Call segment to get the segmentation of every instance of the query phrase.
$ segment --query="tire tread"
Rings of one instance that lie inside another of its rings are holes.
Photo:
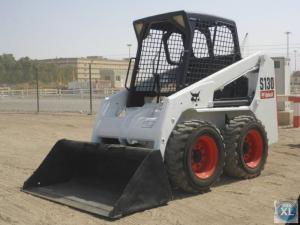
[[[256,123],[263,128],[266,138],[267,136],[264,127],[261,122],[261,121],[252,116],[242,115],[243,116],[238,116],[229,121],[229,123],[225,127],[222,133],[224,137],[225,143],[225,150],[226,154],[225,159],[226,163],[224,169],[225,174],[234,177],[246,179],[250,179],[259,176],[262,170],[264,169],[265,163],[262,165],[261,169],[258,173],[252,174],[247,173],[243,168],[242,161],[241,163],[240,157],[237,151],[239,144],[241,133],[244,127],[251,123]],[[266,149],[266,159],[268,155],[268,151]],[[266,139],[266,140],[268,144],[268,140]]]
[[[202,188],[200,191],[199,188],[195,189],[188,181],[189,180],[188,176],[185,172],[183,163],[184,159],[185,146],[191,134],[202,127],[207,127],[207,126],[211,127],[216,130],[219,134],[222,140],[222,144],[224,145],[224,140],[220,131],[216,126],[211,123],[205,121],[195,120],[191,120],[189,121],[185,121],[181,123],[176,125],[169,138],[165,154],[165,162],[168,175],[171,182],[173,186],[178,187],[183,190],[190,193],[196,193],[207,192],[211,187]],[[223,173],[223,169],[224,165],[223,164],[221,174]],[[218,181],[216,180],[214,183]]]

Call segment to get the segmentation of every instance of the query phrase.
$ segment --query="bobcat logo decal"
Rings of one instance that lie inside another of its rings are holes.
[[[191,96],[192,96],[191,99],[192,102],[196,102],[200,101],[200,96],[199,98],[200,91],[196,93],[194,93],[190,92]]]

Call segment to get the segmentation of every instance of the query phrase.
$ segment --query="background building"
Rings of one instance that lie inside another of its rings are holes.
[[[291,93],[296,94],[300,94],[300,71],[295,71],[291,77]]]
[[[282,126],[291,126],[293,123],[293,112],[291,103],[288,98],[290,94],[291,90],[290,85],[291,75],[290,62],[288,58],[284,57],[273,57],[275,73],[275,81],[277,97],[277,108],[278,112],[277,116],[278,120],[278,124]]]
[[[69,82],[68,87],[70,89],[83,89],[88,88],[89,84],[89,66],[91,66],[91,77],[93,88],[101,89],[104,88],[110,88],[119,89],[124,87],[124,85],[128,68],[128,59],[121,60],[111,59],[104,58],[100,56],[89,56],[85,58],[60,58],[41,60],[42,62],[53,63],[60,65],[69,66],[73,67],[73,81]]]
[[[290,93],[290,84],[291,72],[289,60],[285,57],[272,57],[272,58],[274,61],[275,75],[276,91],[277,95],[289,95]]]

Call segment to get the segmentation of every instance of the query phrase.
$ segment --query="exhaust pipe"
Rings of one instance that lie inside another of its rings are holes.
[[[105,145],[97,143],[82,142],[66,140],[59,140],[38,168],[28,180],[23,185],[22,191],[40,197],[91,213],[110,218],[118,218],[128,214],[165,204],[172,199],[172,195],[171,190],[160,151],[150,149],[117,145]]]

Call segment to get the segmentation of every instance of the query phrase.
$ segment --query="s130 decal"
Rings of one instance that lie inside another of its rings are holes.
[[[260,80],[260,98],[263,99],[274,98],[275,96],[275,92],[274,90],[275,86],[275,82],[274,77],[261,77]]]

